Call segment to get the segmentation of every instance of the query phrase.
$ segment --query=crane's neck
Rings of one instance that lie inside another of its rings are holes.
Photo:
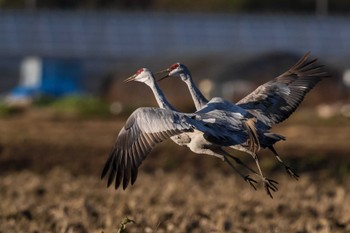
[[[167,109],[174,111],[176,111],[176,110],[168,101],[165,97],[162,91],[159,87],[154,78],[150,80],[152,81],[146,83],[151,89],[153,93],[160,108]]]
[[[197,110],[201,109],[204,105],[208,103],[208,101],[201,92],[195,84],[190,74],[181,74],[180,76],[181,78],[187,85],[191,95],[196,108],[196,110]]]

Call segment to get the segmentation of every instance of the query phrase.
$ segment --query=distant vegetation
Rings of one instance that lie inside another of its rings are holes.
[[[110,115],[109,107],[107,103],[103,101],[98,98],[91,96],[74,95],[70,96],[55,100],[45,106],[50,108],[57,115],[62,115],[77,117],[105,117]],[[40,105],[40,101],[36,103]]]
[[[47,110],[42,112],[48,113],[49,117],[68,118],[103,118],[107,117],[112,116],[108,103],[96,97],[85,95],[73,95],[62,98],[41,97],[33,101],[32,106],[24,105],[22,106],[10,105],[0,102],[0,118],[15,116],[28,111],[26,110],[36,110],[34,109]]]
[[[15,107],[9,106],[8,106],[3,103],[0,102],[0,117],[8,117],[20,111],[21,110]]]

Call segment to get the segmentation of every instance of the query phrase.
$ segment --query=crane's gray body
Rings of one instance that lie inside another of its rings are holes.
[[[152,90],[160,108],[140,108],[134,111],[118,135],[115,145],[107,161],[102,173],[102,178],[108,174],[108,186],[115,181],[116,190],[122,182],[124,190],[128,185],[130,180],[132,185],[136,180],[138,168],[142,162],[156,144],[170,138],[179,145],[186,146],[196,153],[212,155],[225,160],[236,170],[226,157],[231,155],[224,151],[222,147],[231,147],[248,152],[254,156],[267,192],[271,197],[270,189],[276,191],[275,182],[263,176],[257,159],[256,153],[261,146],[270,148],[276,155],[278,159],[282,162],[273,148],[273,144],[285,137],[269,131],[273,125],[281,122],[288,118],[295,110],[308,92],[324,77],[328,77],[327,73],[322,70],[322,66],[315,66],[315,60],[307,62],[308,53],[286,72],[278,77],[260,86],[253,92],[236,104],[217,97],[208,101],[194,84],[188,71],[186,75],[180,72],[180,77],[187,83],[197,109],[196,113],[180,113],[167,101],[154,79],[153,74],[146,68],[141,69],[127,81],[135,80],[147,84]],[[251,184],[251,179],[239,173],[242,177]],[[292,176],[297,177],[286,165],[286,169]],[[251,171],[256,172],[248,167]]]
[[[221,147],[231,146],[249,143],[250,134],[249,129],[244,127],[244,123],[245,119],[243,115],[237,112],[228,112],[223,109],[212,107],[216,100],[210,101],[199,111],[194,113],[182,113],[175,111],[174,107],[167,101],[157,84],[151,72],[147,69],[143,68],[133,80],[142,82],[149,86],[153,92],[160,108],[140,108],[134,111],[118,135],[115,145],[105,166],[102,173],[102,178],[109,173],[108,178],[108,187],[114,180],[116,189],[123,183],[123,190],[128,186],[130,179],[132,184],[136,181],[137,173],[137,169],[156,144],[168,138],[170,138],[179,145],[186,146],[195,153],[211,155],[223,159],[226,155]]]

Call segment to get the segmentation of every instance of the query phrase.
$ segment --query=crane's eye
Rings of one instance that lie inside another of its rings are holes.
[[[170,70],[173,70],[179,67],[179,64],[176,63],[176,64],[171,65]]]

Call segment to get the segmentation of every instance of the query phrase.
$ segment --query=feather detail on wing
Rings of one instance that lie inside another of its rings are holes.
[[[191,125],[186,122],[186,117],[184,116],[168,110],[156,108],[139,108],[133,112],[120,132],[117,138],[114,146],[106,163],[102,172],[101,179],[107,175],[107,186],[110,186],[114,181],[116,190],[121,184],[125,190],[131,180],[131,186],[136,180],[138,172],[138,168],[157,143],[159,143],[172,136],[193,130]]]
[[[242,123],[245,128],[246,128],[249,138],[247,141],[248,147],[249,150],[256,154],[260,149],[260,144],[256,127],[257,118],[251,118]]]
[[[316,65],[317,58],[309,61],[308,60],[310,52],[308,52],[292,67],[286,72],[274,79],[260,86],[250,94],[238,102],[237,105],[245,109],[265,124],[270,127],[274,124],[280,123],[289,117],[296,109],[298,107],[305,96],[316,84],[324,78],[329,77],[328,73],[324,70],[322,65]]]

